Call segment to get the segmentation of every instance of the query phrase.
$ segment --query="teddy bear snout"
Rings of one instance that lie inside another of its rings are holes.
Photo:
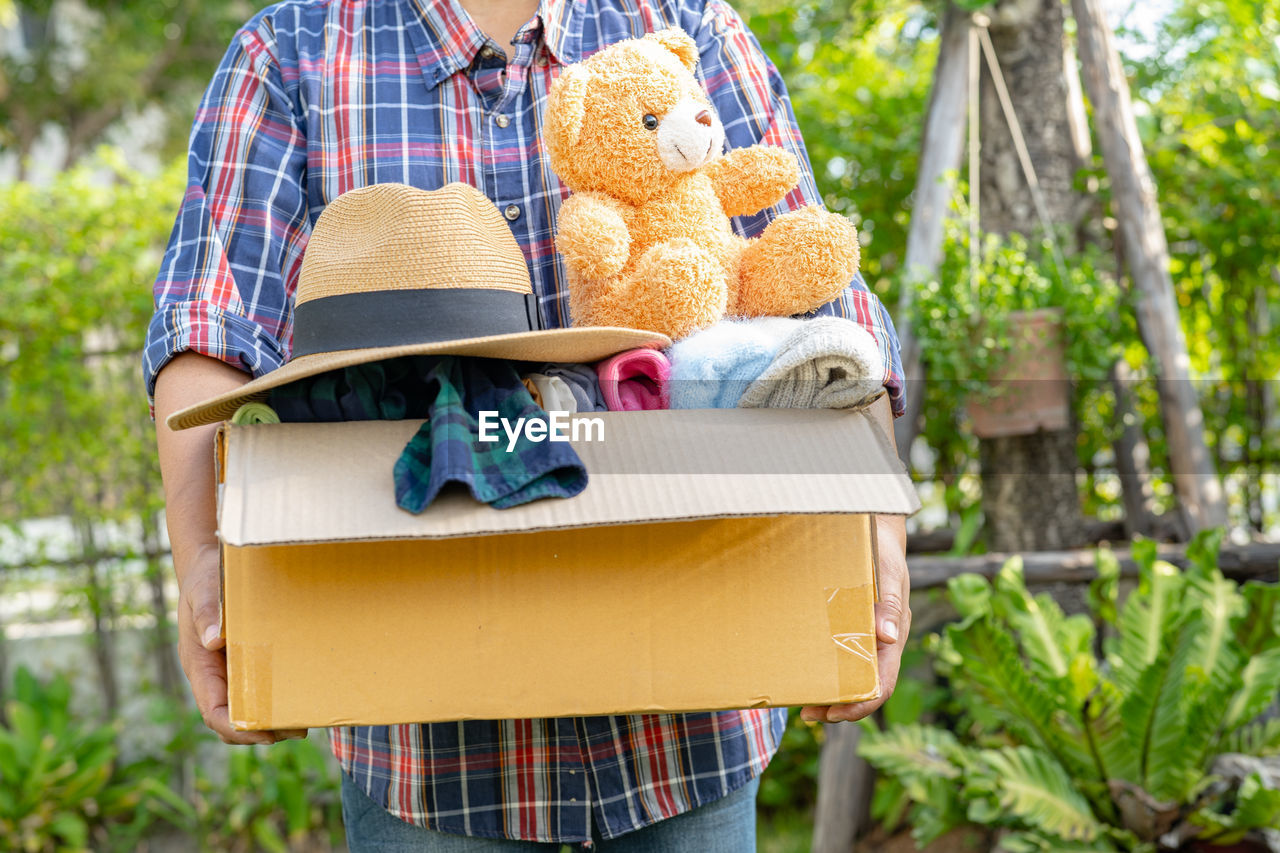
[[[724,134],[723,127],[713,112],[702,102],[689,98],[681,101],[663,117],[657,131],[658,152],[664,165],[673,172],[686,172],[700,168],[721,154],[724,144]]]

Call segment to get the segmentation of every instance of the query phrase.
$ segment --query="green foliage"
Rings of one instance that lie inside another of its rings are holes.
[[[0,147],[24,158],[33,152],[47,126],[59,126],[67,140],[66,166],[94,149],[114,122],[153,108],[166,118],[165,149],[175,155],[185,139],[195,101],[237,29],[262,4],[252,0],[88,0],[84,4],[58,3],[47,0],[6,0],[0,4],[0,26],[7,24],[6,17],[18,25],[11,34],[20,48],[0,52]]]
[[[341,844],[342,832],[339,776],[332,770],[332,761],[314,740],[289,740],[269,746],[223,746],[204,725],[197,712],[164,696],[156,701],[151,710],[152,722],[173,732],[162,751],[169,759],[167,787],[184,791],[177,810],[165,818],[187,836],[198,841],[201,850],[215,853],[264,850],[269,853],[328,848]],[[219,762],[193,760],[197,756],[214,756]],[[193,773],[184,773],[190,763]]]
[[[71,689],[66,679],[60,676],[42,684],[24,667],[15,672],[11,699],[5,707],[8,724],[0,731],[0,842],[1,848],[17,851],[110,849],[133,850],[140,835],[158,818],[178,816],[183,805],[173,792],[155,779],[156,763],[145,761],[122,766],[116,744],[117,728],[109,725],[91,726],[74,720],[71,710]]]
[[[269,746],[252,746],[227,750],[227,780],[215,783],[205,772],[197,770],[192,834],[201,839],[202,849],[213,851],[265,850],[269,853],[286,853],[308,839],[322,838],[335,845],[342,837],[341,808],[338,780],[330,771],[321,748],[309,740],[283,742]]]
[[[784,731],[778,750],[762,777],[758,795],[758,803],[763,813],[771,815],[783,812],[805,812],[814,807],[823,730],[820,725],[807,723],[800,719],[798,707],[789,712],[787,727]]]
[[[1262,756],[1280,751],[1280,724],[1259,718],[1274,699],[1280,643],[1280,588],[1251,582],[1242,588],[1224,578],[1215,565],[1220,532],[1202,534],[1189,550],[1191,565],[1185,572],[1156,559],[1154,548],[1143,541],[1133,548],[1140,583],[1119,608],[1116,601],[1118,563],[1110,552],[1099,552],[1099,577],[1091,589],[1092,616],[1065,616],[1049,595],[1030,596],[1015,558],[989,583],[973,575],[951,580],[948,593],[961,618],[932,639],[936,672],[950,683],[959,711],[954,733],[935,726],[903,725],[868,731],[860,752],[910,800],[910,817],[920,841],[929,841],[958,826],[975,824],[1009,831],[1003,850],[1149,850],[1170,830],[1224,844],[1254,829],[1275,826],[1280,791],[1266,789],[1256,773],[1235,789],[1209,776],[1215,757],[1231,750]],[[1109,626],[1101,657],[1095,655],[1095,625]]]
[[[0,304],[6,306],[0,317],[0,438],[6,449],[0,464],[0,519],[66,515],[82,521],[129,520],[157,511],[161,502],[153,432],[140,386],[139,354],[152,307],[149,282],[154,278],[181,193],[182,175],[178,165],[157,178],[145,178],[124,168],[117,154],[104,150],[98,162],[63,173],[47,188],[19,182],[0,189]]]
[[[1120,317],[1130,313],[1116,278],[1096,251],[1086,251],[1071,259],[1061,275],[1054,265],[1047,243],[1033,246],[1023,235],[1014,234],[1005,239],[993,234],[982,235],[975,276],[971,274],[968,229],[958,219],[951,219],[946,226],[943,262],[935,279],[920,286],[909,319],[929,362],[930,376],[958,384],[967,393],[981,392],[986,381],[1004,369],[1010,353],[1008,316],[1013,312],[1062,308],[1068,373],[1074,380],[1102,380],[1121,353],[1123,345],[1137,337],[1131,320],[1111,329],[1098,322],[1099,316]]]
[[[1280,2],[1271,0],[1179,0],[1130,68],[1138,124],[1155,181],[1172,255],[1171,270],[1193,371],[1197,376],[1208,438],[1221,474],[1238,474],[1239,489],[1227,489],[1255,527],[1262,530],[1267,524],[1260,472],[1275,467],[1280,440],[1275,418],[1267,415],[1267,380],[1280,374],[1280,281],[1275,261],[1280,254],[1280,23]],[[1148,430],[1154,433],[1153,412],[1148,408]]]
[[[750,0],[736,5],[786,81],[819,187],[827,206],[852,217],[858,227],[863,248],[862,271],[867,282],[890,306],[896,302],[894,284],[901,270],[923,122],[902,119],[924,115],[936,53],[937,34],[932,19],[916,3],[899,0],[821,0],[812,4],[777,0]]]
[[[957,218],[946,222],[943,260],[935,278],[918,286],[907,319],[919,343],[930,381],[925,386],[923,437],[936,454],[931,477],[944,481],[947,508],[960,516],[961,525],[977,523],[978,493],[962,488],[962,476],[974,472],[980,449],[964,415],[966,402],[988,399],[1000,376],[1016,378],[1027,374],[1018,364],[1015,312],[1060,309],[1066,374],[1072,381],[1073,409],[1081,426],[1079,457],[1086,464],[1113,439],[1119,425],[1107,415],[1115,406],[1107,381],[1110,369],[1119,359],[1141,354],[1134,313],[1109,263],[1095,248],[1068,257],[1060,273],[1045,241],[1034,245],[1021,235],[982,235],[975,264],[971,265],[968,228]]]
[[[63,676],[41,684],[24,668],[17,669],[5,710],[9,722],[0,734],[0,849],[19,851],[72,850],[134,851],[159,824],[171,825],[209,851],[268,851],[274,853],[340,844],[342,832],[339,782],[322,748],[311,740],[289,741],[266,747],[223,747],[203,725],[198,714],[167,699],[157,700],[152,722],[175,728],[162,753],[123,764],[118,747],[120,725],[89,725],[78,721],[72,711],[72,690]],[[222,768],[196,762],[192,781],[184,785],[180,767],[211,747],[226,761]]]

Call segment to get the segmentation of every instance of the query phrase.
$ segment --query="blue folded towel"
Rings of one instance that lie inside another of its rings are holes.
[[[741,320],[727,320],[693,334],[675,343],[667,353],[671,362],[671,409],[735,408],[747,387],[772,363],[782,343],[803,321],[791,318],[764,317]]]

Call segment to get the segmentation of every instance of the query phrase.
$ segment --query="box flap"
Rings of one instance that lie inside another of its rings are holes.
[[[833,513],[910,514],[920,506],[910,479],[874,418],[864,411],[737,409],[582,414],[572,418],[583,426],[573,445],[590,472],[587,490],[572,499],[549,499],[498,511],[457,490],[442,495],[423,513],[415,516],[394,505],[392,466],[422,421],[391,421],[235,426],[226,427],[226,483],[219,516],[220,537],[230,546],[367,540],[428,539],[690,519]]]

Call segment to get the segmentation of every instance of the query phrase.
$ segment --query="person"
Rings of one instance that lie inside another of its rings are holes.
[[[757,234],[777,212],[820,200],[782,80],[738,15],[722,0],[286,0],[259,13],[237,33],[197,111],[190,141],[188,186],[155,285],[156,311],[148,331],[143,365],[155,417],[178,590],[179,657],[205,723],[229,744],[269,743],[306,733],[233,731],[227,713],[226,667],[219,623],[219,564],[214,502],[213,427],[169,431],[165,416],[274,369],[288,357],[291,333],[291,299],[311,225],[327,203],[351,188],[392,180],[430,190],[455,180],[474,184],[504,212],[528,262],[545,325],[568,325],[566,281],[552,241],[556,211],[567,193],[548,167],[539,144],[540,118],[550,84],[561,68],[613,42],[675,24],[691,34],[701,50],[699,70],[733,147],[762,142],[790,147],[801,159],[804,181],[776,210],[734,220],[742,234]],[[697,714],[337,728],[330,736],[343,771],[344,813],[351,850],[557,850],[561,841],[612,850],[754,850],[754,796],[758,779],[777,747],[787,712],[774,709]],[[882,595],[877,607],[879,660],[886,696],[893,690],[910,621],[903,519],[877,518]],[[892,415],[902,412],[901,370],[891,321],[859,278],[820,312],[855,318],[873,333],[891,369],[875,412],[890,436]],[[804,719],[835,722],[865,717],[880,702],[801,709]]]

